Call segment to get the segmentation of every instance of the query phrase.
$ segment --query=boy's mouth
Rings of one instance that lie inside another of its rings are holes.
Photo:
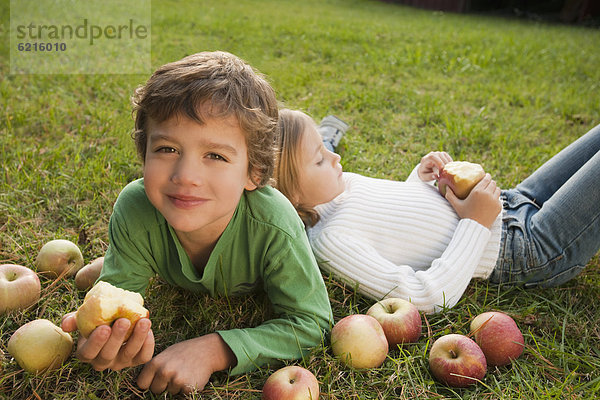
[[[199,197],[183,195],[167,195],[168,198],[172,203],[175,207],[183,209],[190,209],[198,206],[204,204],[207,200],[203,198]]]

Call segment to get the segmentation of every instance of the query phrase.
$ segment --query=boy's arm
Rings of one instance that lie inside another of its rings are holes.
[[[272,257],[263,277],[265,290],[270,300],[276,317],[254,328],[219,331],[218,333],[229,346],[237,358],[237,363],[231,374],[245,373],[258,367],[281,359],[291,360],[300,358],[312,348],[321,344],[325,333],[329,329],[333,319],[328,296],[323,280],[303,230],[301,236],[291,239],[280,245],[282,250]]]

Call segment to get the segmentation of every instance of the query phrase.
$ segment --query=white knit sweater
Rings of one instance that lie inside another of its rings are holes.
[[[498,256],[501,232],[501,213],[490,230],[471,219],[459,219],[452,207],[439,193],[433,183],[424,183],[418,177],[416,167],[405,182],[376,179],[350,173],[344,173],[345,191],[330,202],[315,207],[321,219],[317,224],[307,230],[310,243],[321,267],[357,287],[359,292],[375,300],[387,297],[399,297],[409,300],[422,311],[429,313],[438,311],[442,306],[451,307],[458,302],[472,278],[488,278],[492,271]]]

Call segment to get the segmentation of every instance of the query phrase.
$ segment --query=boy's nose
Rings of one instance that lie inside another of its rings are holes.
[[[203,180],[202,175],[202,168],[201,163],[195,162],[192,160],[187,160],[183,159],[177,163],[176,167],[173,171],[171,178],[173,182],[177,184],[188,185],[197,185],[201,184]]]

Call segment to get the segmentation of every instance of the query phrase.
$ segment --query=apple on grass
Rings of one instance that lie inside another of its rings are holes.
[[[133,331],[135,323],[142,318],[147,318],[150,312],[142,306],[144,302],[142,296],[138,293],[133,292],[116,287],[107,282],[100,281],[86,294],[83,304],[79,307],[75,314],[77,326],[82,336],[87,338],[95,328],[101,325],[110,325],[116,320],[120,318],[126,318],[131,321],[131,325],[126,335],[125,340],[127,340]]]
[[[84,262],[82,254],[78,246],[71,241],[60,239],[48,241],[40,250],[35,261],[36,266],[38,271],[46,273],[51,276],[58,277],[64,275],[69,277],[75,275],[78,270],[82,268]]]
[[[299,366],[287,366],[278,370],[271,374],[265,383],[262,390],[262,400],[318,400],[320,393],[319,384],[316,378],[312,372]]]
[[[388,342],[389,346],[394,346],[399,344],[416,342],[419,338],[421,334],[422,324],[421,317],[418,310],[415,305],[403,299],[397,298],[388,298],[378,302],[369,308],[366,314],[373,317],[381,324]]]
[[[334,325],[330,335],[333,354],[339,358],[341,362],[347,365],[358,369],[379,367],[386,358],[389,348],[385,334],[381,325],[374,317],[364,314],[353,314],[343,318]]]
[[[91,288],[94,284],[100,275],[101,271],[103,265],[104,257],[100,257],[95,259],[91,262],[83,267],[76,273],[75,278],[75,284],[78,290],[87,290]]]
[[[41,286],[39,278],[33,270],[23,266],[11,264],[0,265],[0,314],[15,310],[22,310],[35,303],[39,300],[41,291]]]
[[[452,387],[465,387],[474,384],[485,376],[487,369],[487,365],[485,356],[483,352],[476,342],[466,336],[458,334],[449,334],[441,337],[434,342],[431,348],[429,356],[429,366],[434,376],[440,381]]]
[[[9,340],[8,345],[8,351],[22,368],[31,373],[38,374],[47,371],[59,368],[71,354],[73,343],[72,337],[50,321],[45,319],[38,319],[27,323],[15,331]]]
[[[524,347],[524,339],[522,334],[514,320],[507,314],[500,312],[491,311],[480,314],[473,319],[470,325],[471,333],[482,350],[485,355],[488,365],[493,366],[502,366],[510,364],[512,360],[517,359],[523,353]]]
[[[465,199],[476,184],[485,176],[485,172],[481,165],[464,161],[454,161],[446,164],[440,172],[438,180],[438,190],[445,198],[446,192],[446,188],[449,187],[459,199]]]

